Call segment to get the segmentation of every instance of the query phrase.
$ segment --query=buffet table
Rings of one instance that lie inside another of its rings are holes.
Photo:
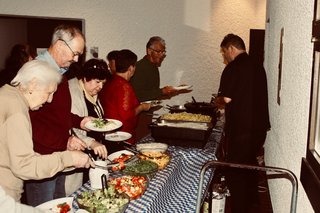
[[[169,146],[169,151],[172,157],[170,163],[162,170],[158,171],[152,179],[151,179],[148,187],[144,194],[139,198],[130,202],[125,212],[195,212],[196,209],[197,193],[200,174],[200,170],[205,163],[210,160],[216,160],[216,154],[222,134],[222,128],[218,120],[217,124],[209,138],[207,143],[203,149],[191,148],[186,148],[174,146]],[[92,190],[89,181],[70,196],[74,196],[73,209],[79,209],[75,199],[84,191]],[[205,175],[204,186],[204,190],[213,174],[212,170]],[[154,139],[149,135],[141,140],[139,143],[142,143],[154,141]]]

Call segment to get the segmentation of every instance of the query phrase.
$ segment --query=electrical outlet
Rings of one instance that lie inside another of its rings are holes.
[[[91,56],[94,58],[98,58],[98,47],[91,47],[90,50]]]

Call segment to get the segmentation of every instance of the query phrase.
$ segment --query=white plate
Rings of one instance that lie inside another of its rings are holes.
[[[180,86],[172,87],[176,90],[186,90],[191,88],[193,86],[191,85],[182,85],[184,86]]]
[[[55,209],[59,209],[57,207],[58,204],[61,204],[65,202],[70,205],[71,210],[68,212],[73,212],[72,207],[72,203],[74,199],[73,197],[63,197],[65,198],[60,198],[49,201],[44,203],[37,206],[36,207],[36,208],[44,210],[51,210],[53,212],[58,212],[60,211],[55,211]]]
[[[122,126],[122,122],[118,120],[112,119],[107,119],[108,121],[108,123],[102,127],[100,128],[96,127],[93,121],[88,121],[90,122],[85,123],[85,127],[93,131],[101,132],[105,132],[110,131],[117,129]]]
[[[107,159],[111,161],[111,162],[115,159],[119,157],[121,154],[133,155],[135,154],[127,150],[121,150],[116,152],[115,152],[109,155],[108,155]]]
[[[151,108],[152,107],[160,106],[162,102],[161,100],[152,100],[148,101],[141,102],[143,103],[150,103],[151,104]]]
[[[79,209],[75,212],[78,213],[89,213],[87,210],[83,209]]]
[[[109,134],[107,134],[105,135],[105,139],[109,141],[124,141],[129,139],[133,136],[130,133],[121,131],[117,131],[117,132]]]

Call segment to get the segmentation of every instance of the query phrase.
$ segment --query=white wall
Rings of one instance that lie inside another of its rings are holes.
[[[300,172],[301,158],[305,156],[308,130],[308,123],[311,81],[312,61],[312,50],[311,37],[313,10],[313,0],[291,0],[273,1],[269,0],[267,4],[267,19],[271,20],[266,26],[265,55],[265,67],[267,71],[269,95],[269,103],[272,129],[268,135],[266,147],[266,163],[270,165],[286,168],[294,172],[299,180],[300,177]],[[288,181],[278,181],[272,180],[271,185],[272,200],[274,207],[274,212],[288,212],[290,201],[291,189]],[[280,30],[284,26],[283,49],[282,80],[281,97],[281,105],[279,106],[276,101],[277,95],[278,67],[279,60]],[[299,181],[299,185],[298,212],[313,212],[309,202]]]
[[[193,85],[193,92],[173,98],[169,103],[182,104],[187,100],[191,102],[191,94],[199,101],[209,101],[212,93],[216,93],[218,88],[220,76],[223,68],[219,45],[225,34],[232,32],[241,35],[248,45],[249,29],[254,28],[264,29],[264,24],[266,8],[265,0],[203,0],[199,1],[189,0],[160,0],[137,0],[133,1],[119,0],[54,0],[18,0],[12,1],[0,0],[0,14],[8,14],[51,17],[78,18],[85,20],[85,32],[87,39],[87,47],[99,46],[99,57],[104,57],[111,50],[115,49],[128,48],[137,53],[139,58],[144,57],[146,41],[153,35],[159,35],[165,38],[167,45],[167,57],[160,68],[161,74],[161,85],[178,85],[182,83]]]

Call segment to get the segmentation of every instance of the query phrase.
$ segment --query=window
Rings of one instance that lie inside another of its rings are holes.
[[[313,25],[312,40],[314,44],[313,65],[312,75],[311,98],[310,106],[309,123],[308,146],[307,145],[306,157],[302,159],[301,170],[301,174],[300,179],[312,206],[315,212],[320,212],[320,204],[319,200],[320,188],[320,81],[320,16],[320,0],[315,0],[315,5]]]

